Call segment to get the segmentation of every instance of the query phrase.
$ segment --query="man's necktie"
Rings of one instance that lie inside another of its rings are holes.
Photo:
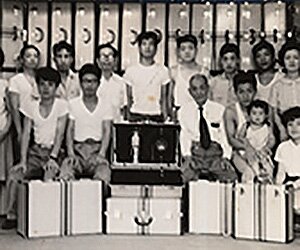
[[[208,149],[210,145],[211,141],[208,125],[203,115],[203,106],[199,107],[200,113],[199,129],[200,133],[200,142],[201,146],[205,149]]]

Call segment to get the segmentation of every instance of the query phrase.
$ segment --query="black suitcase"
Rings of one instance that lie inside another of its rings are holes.
[[[112,173],[111,184],[145,184],[152,185],[158,184],[175,185],[182,185],[181,173],[179,167],[180,159],[179,140],[180,126],[176,124],[148,123],[117,123],[113,125],[113,141],[111,153]]]

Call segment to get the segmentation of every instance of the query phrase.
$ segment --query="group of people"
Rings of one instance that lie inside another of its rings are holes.
[[[155,122],[174,121],[181,125],[180,140],[182,160],[181,165],[182,177],[185,182],[205,178],[211,180],[252,182],[257,181],[279,183],[293,182],[297,184],[300,177],[300,110],[300,45],[294,40],[287,41],[279,51],[277,61],[274,46],[264,39],[252,47],[254,71],[246,72],[239,70],[240,52],[237,45],[230,43],[223,44],[219,54],[221,73],[213,78],[209,70],[196,63],[198,47],[197,37],[189,34],[177,38],[177,47],[178,65],[168,68],[155,62],[155,57],[161,37],[155,32],[147,31],[138,35],[137,40],[140,62],[127,68],[123,77],[114,72],[118,57],[118,52],[110,43],[98,45],[96,63],[85,63],[77,73],[73,71],[75,52],[73,46],[64,41],[59,42],[53,46],[53,58],[56,67],[39,67],[40,51],[33,45],[25,45],[20,52],[19,58],[23,70],[8,80],[1,80],[0,89],[0,181],[5,181],[7,186],[7,217],[1,228],[8,229],[16,226],[16,207],[17,185],[20,181],[34,179],[52,180],[57,179],[70,180],[84,176],[101,180],[108,184],[110,182],[111,170],[107,152],[111,138],[111,123],[126,120],[133,122],[151,121]],[[4,63],[4,54],[1,49],[0,64]],[[12,132],[16,136],[12,143]]]

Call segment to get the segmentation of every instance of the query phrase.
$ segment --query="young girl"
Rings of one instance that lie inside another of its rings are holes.
[[[280,63],[283,67],[284,76],[279,79],[274,85],[271,92],[270,103],[276,110],[280,114],[292,107],[300,105],[300,44],[295,41],[287,41],[282,47],[279,52],[278,56]]]
[[[269,109],[268,105],[265,101],[259,100],[254,100],[249,106],[248,111],[249,121],[244,123],[237,135],[240,140],[244,141],[252,146],[255,150],[255,156],[250,162],[244,158],[245,151],[241,150],[240,149],[239,154],[240,158],[246,162],[253,171],[258,180],[263,182],[266,181],[272,183],[273,170],[274,166],[270,157],[272,149],[275,143],[275,139],[273,133],[272,128],[269,126],[267,116],[268,118]]]
[[[0,78],[0,215],[3,215],[5,213],[6,201],[6,183],[8,171],[10,166],[12,166],[13,159],[12,154],[12,143],[10,133],[11,117],[8,111],[8,105],[6,93],[8,84],[6,80]],[[4,53],[0,47],[0,69],[4,62]]]
[[[9,96],[11,104],[12,112],[12,119],[14,123],[18,138],[18,142],[20,142],[22,130],[20,112],[19,114],[19,109],[28,106],[32,100],[40,98],[39,96],[35,79],[35,72],[39,64],[40,56],[40,52],[36,46],[32,45],[25,45],[20,52],[20,61],[23,69],[23,73],[19,73],[12,77],[9,81]]]

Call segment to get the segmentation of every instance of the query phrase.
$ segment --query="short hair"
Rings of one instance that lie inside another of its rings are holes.
[[[113,51],[113,55],[115,59],[119,54],[116,48],[111,45],[111,43],[104,43],[106,44],[102,44],[97,47],[97,57],[98,59],[100,55],[100,51],[105,48],[109,48]]]
[[[254,100],[253,100],[248,107],[247,111],[250,116],[250,114],[252,109],[255,108],[259,108],[263,109],[263,110],[267,116],[269,113],[269,107],[268,103],[262,100],[258,99]]]
[[[59,72],[56,70],[50,67],[41,67],[37,69],[35,78],[36,80],[37,85],[41,84],[40,83],[41,78],[42,79],[46,81],[48,81],[55,82],[56,88],[58,87],[61,82],[61,78]]]
[[[233,53],[238,57],[236,58],[240,58],[240,52],[239,47],[235,44],[231,43],[227,43],[225,44],[221,47],[220,52],[219,54],[221,58],[226,54],[229,53]]]
[[[58,52],[62,50],[62,49],[66,49],[68,53],[70,53],[73,58],[75,57],[75,51],[73,46],[65,41],[61,41],[53,45],[53,52],[54,56],[56,56]]]
[[[233,83],[234,91],[237,92],[238,88],[239,85],[249,83],[251,84],[255,92],[256,90],[257,92],[257,82],[254,73],[246,72],[240,71],[242,72],[240,72],[234,76],[233,81]]]
[[[300,46],[299,42],[298,42],[294,40],[290,40],[283,44],[282,46],[278,53],[278,57],[280,65],[284,68],[285,72],[286,70],[284,63],[284,57],[287,51],[295,49],[300,53]]]
[[[27,50],[32,49],[34,49],[37,53],[38,56],[40,56],[40,50],[35,46],[31,44],[28,44],[24,45],[20,51],[20,58],[23,58]]]
[[[136,39],[138,43],[138,46],[141,46],[143,40],[147,40],[151,39],[155,40],[154,41],[156,47],[160,42],[160,41],[159,37],[157,33],[152,31],[145,31],[147,32],[143,32],[137,36],[137,39]]]
[[[182,43],[189,42],[193,44],[196,49],[197,47],[198,42],[196,37],[195,36],[191,34],[186,34],[188,35],[181,36],[176,39],[177,48],[179,48],[180,47]]]
[[[0,48],[0,69],[3,65],[5,60],[5,56],[3,51],[1,47]]]
[[[284,112],[283,111],[282,118],[282,122],[285,127],[287,127],[287,125],[290,121],[294,121],[296,119],[300,118],[300,107],[298,106],[294,107],[293,107],[289,109]]]
[[[101,77],[102,73],[101,69],[99,69],[96,65],[89,63],[85,64],[84,64],[79,71],[79,80],[82,81],[83,76],[86,74],[92,74],[96,76],[98,80],[99,81]]]
[[[197,80],[203,80],[205,84],[205,86],[206,84],[208,88],[209,87],[208,80],[206,76],[202,74],[198,73],[197,73],[193,75],[189,78],[189,84],[193,83],[192,82],[192,81]]]

